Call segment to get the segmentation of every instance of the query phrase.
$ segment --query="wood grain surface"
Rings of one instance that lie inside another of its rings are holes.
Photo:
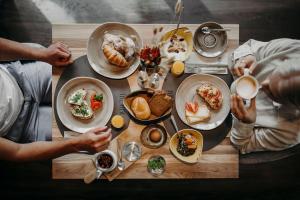
[[[146,167],[148,158],[152,155],[159,154],[163,156],[167,162],[166,172],[158,178],[164,179],[197,178],[239,178],[239,156],[237,151],[230,143],[228,137],[225,140],[211,150],[204,152],[199,162],[194,165],[190,165],[184,164],[173,157],[168,148],[168,141],[163,147],[154,150],[143,147],[143,154],[140,160],[132,164],[128,168],[120,174],[115,172],[112,176],[107,176],[111,181],[115,178],[122,179],[152,179],[154,177],[148,173]],[[88,37],[99,24],[52,24],[52,34],[53,42],[61,41],[65,43],[70,47],[74,59],[86,54],[86,46]],[[57,179],[81,179],[91,170],[95,170],[91,157],[91,155],[81,154],[69,154],[52,161],[52,178]],[[228,47],[225,53],[220,57],[212,59],[205,58],[198,55],[194,52],[190,59],[197,62],[208,63],[213,63],[218,62],[227,63],[228,55],[238,46],[239,40],[239,25],[233,24],[224,24],[224,28],[232,28],[228,34]],[[151,43],[153,28],[163,26],[166,31],[176,27],[174,25],[140,24],[131,24],[143,38],[144,44]],[[139,142],[139,137],[140,131],[145,127],[130,121],[128,129],[121,133],[118,137],[122,137],[123,141],[132,140]],[[57,82],[61,74],[63,69],[54,68],[52,79],[52,94],[54,94]],[[63,139],[57,125],[53,114],[52,129],[53,140],[59,140]],[[132,76],[128,77],[129,84],[132,91],[138,89],[136,82],[136,72]],[[186,26],[193,32],[200,25],[194,24],[181,25]],[[111,142],[114,144],[116,139]]]

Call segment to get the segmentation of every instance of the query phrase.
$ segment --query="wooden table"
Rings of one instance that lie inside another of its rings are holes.
[[[140,179],[155,178],[147,172],[146,167],[148,158],[154,154],[159,154],[164,156],[167,162],[166,172],[158,178],[171,178],[175,179],[182,178],[239,178],[238,162],[239,156],[237,151],[230,143],[229,138],[225,138],[224,141],[212,149],[203,153],[199,163],[192,165],[186,165],[174,158],[170,153],[168,149],[168,143],[159,149],[153,150],[145,148],[146,152],[141,159],[136,162],[126,170],[120,174],[117,178],[122,179]],[[99,24],[53,24],[52,29],[52,34],[53,42],[61,41],[65,43],[70,47],[74,59],[86,54],[86,46],[88,37]],[[52,178],[57,179],[82,179],[89,171],[94,169],[90,156],[82,154],[69,154],[53,160],[52,163]],[[225,53],[221,56],[217,58],[206,58],[199,56],[194,51],[190,58],[198,62],[207,63],[212,63],[216,62],[227,63],[228,55],[239,45],[239,26],[235,24],[224,24],[224,28],[232,28],[228,35],[228,47]],[[145,45],[151,43],[153,28],[161,25],[143,24],[131,24],[142,37]],[[63,69],[54,68],[52,79],[52,94],[54,94],[58,79],[62,73]],[[52,130],[53,140],[62,140],[63,138],[57,126],[54,115],[53,114]],[[139,132],[144,126],[138,125],[131,121],[128,128],[125,132],[131,135],[135,134],[139,134]],[[128,77],[129,84],[132,91],[138,89],[136,82],[136,72],[132,76]],[[186,26],[193,32],[200,25],[194,24],[181,25]],[[162,25],[165,30],[176,28],[174,25]]]

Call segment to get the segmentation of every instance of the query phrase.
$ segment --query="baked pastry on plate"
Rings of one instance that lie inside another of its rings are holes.
[[[107,33],[104,36],[104,40],[102,45],[102,49],[105,56],[110,63],[122,68],[125,68],[129,66],[129,64],[130,60],[134,57],[135,53],[135,44],[132,39],[128,37],[124,37],[120,35],[115,35]]]

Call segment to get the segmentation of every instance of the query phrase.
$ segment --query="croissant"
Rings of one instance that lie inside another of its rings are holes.
[[[103,48],[103,52],[105,56],[110,63],[118,66],[124,68],[128,66],[129,64],[126,60],[124,56],[112,47],[109,45],[104,45]]]

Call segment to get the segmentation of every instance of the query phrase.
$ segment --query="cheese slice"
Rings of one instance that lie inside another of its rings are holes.
[[[195,113],[191,112],[187,110],[185,110],[185,115],[188,123],[192,125],[195,124],[197,124],[206,120],[210,118],[210,111],[207,107],[206,105],[200,105],[197,112]]]

